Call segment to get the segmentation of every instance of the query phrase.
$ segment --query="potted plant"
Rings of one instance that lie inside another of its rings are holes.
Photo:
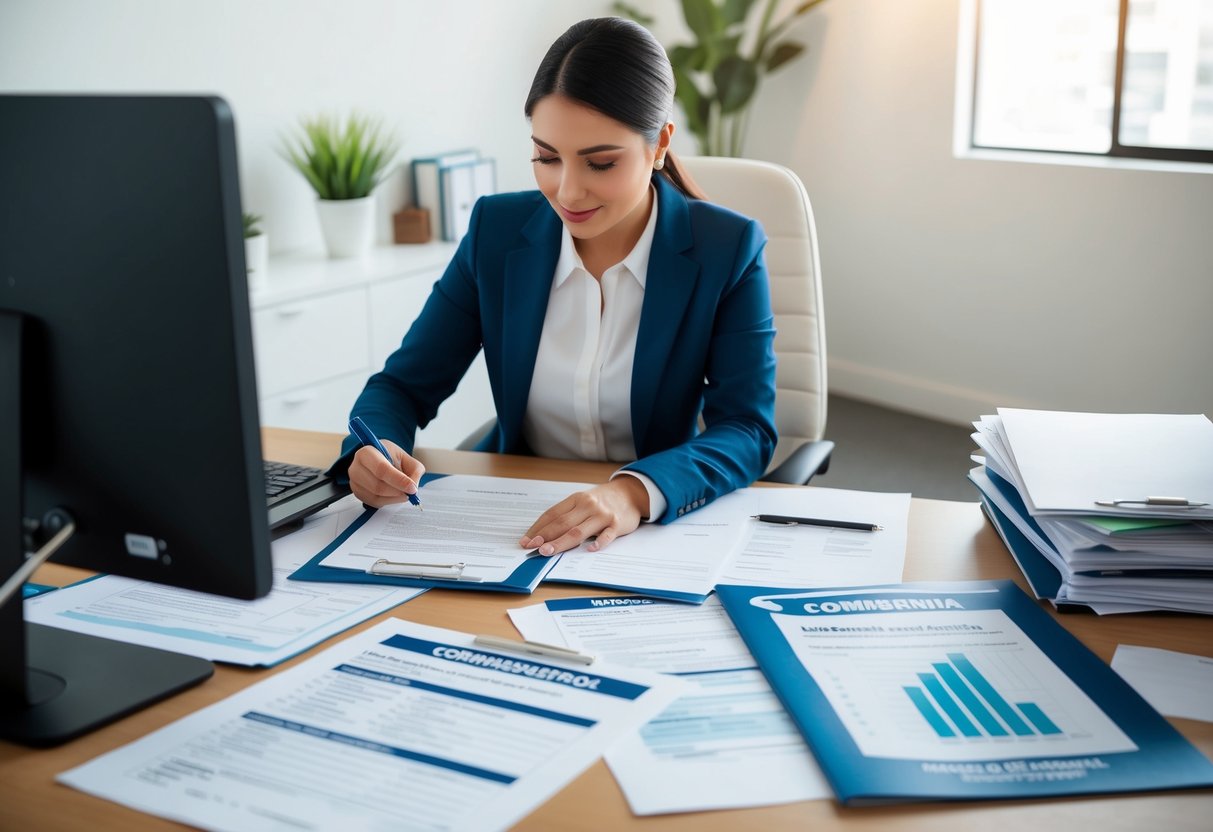
[[[242,216],[243,220],[243,232],[246,260],[247,277],[250,290],[256,290],[264,287],[267,273],[268,255],[268,237],[259,227],[262,217],[256,214],[244,212]]]
[[[824,0],[804,0],[777,21],[773,18],[780,0],[765,0],[756,32],[747,20],[757,0],[682,0],[683,17],[696,40],[692,43],[675,45],[667,50],[674,72],[676,87],[675,96],[685,113],[687,128],[696,137],[701,155],[741,157],[751,104],[763,77],[799,56],[807,45],[782,37],[790,24]],[[614,12],[650,27],[655,20],[626,2],[614,2]]]
[[[282,154],[306,179],[316,192],[318,212],[329,257],[352,257],[364,254],[372,245],[374,228],[374,203],[372,192],[381,181],[398,148],[396,138],[384,131],[379,121],[354,114],[344,121],[327,115],[301,119],[299,130],[293,138],[283,139]]]

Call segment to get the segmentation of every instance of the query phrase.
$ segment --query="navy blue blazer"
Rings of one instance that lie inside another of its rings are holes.
[[[712,203],[688,199],[662,176],[653,175],[659,207],[639,325],[631,389],[631,413],[637,460],[623,467],[649,475],[667,498],[668,509],[659,522],[668,522],[762,476],[776,444],[774,326],[763,254],[765,237],[758,223]],[[398,350],[389,357],[383,370],[371,377],[352,408],[378,435],[412,451],[416,430],[425,427],[455,388],[482,347],[497,413],[497,423],[476,449],[505,453],[531,453],[523,437],[522,426],[552,280],[561,245],[562,223],[541,193],[534,191],[484,197],[475,206],[466,236]],[[348,436],[332,472],[343,476],[359,443]],[[697,431],[700,412],[706,428]]]

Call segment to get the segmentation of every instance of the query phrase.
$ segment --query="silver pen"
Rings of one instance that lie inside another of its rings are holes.
[[[523,641],[488,635],[476,635],[474,639],[474,643],[481,646],[559,659],[581,664],[590,665],[595,661],[595,657],[569,648],[529,641]]]

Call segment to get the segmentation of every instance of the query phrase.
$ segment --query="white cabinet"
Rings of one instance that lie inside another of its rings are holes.
[[[453,244],[433,243],[424,245],[382,247],[358,260],[330,260],[318,253],[271,257],[265,285],[250,296],[262,425],[344,433],[349,410],[369,376],[380,369],[420,311],[455,249]],[[437,419],[416,439],[419,446],[452,448],[495,414],[482,356],[477,358],[455,394],[441,407]]]
[[[369,337],[366,323],[367,295],[366,288],[358,287],[280,303],[255,310],[253,316],[259,396],[274,395],[346,374],[364,371],[369,363]]]

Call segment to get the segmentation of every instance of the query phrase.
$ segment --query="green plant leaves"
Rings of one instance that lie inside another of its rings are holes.
[[[721,10],[721,16],[726,26],[744,22],[749,13],[754,1],[755,0],[724,0]]]
[[[242,212],[243,237],[246,239],[260,235],[262,232],[258,225],[263,219],[260,215],[248,212]]]
[[[795,19],[806,13],[825,0],[804,0],[778,21],[774,19],[780,0],[766,0],[756,27],[748,20],[759,0],[681,0],[683,16],[694,37],[694,43],[675,45],[667,50],[674,72],[676,87],[675,95],[686,116],[687,128],[698,140],[700,152],[709,155],[740,155],[746,127],[748,110],[763,76],[794,60],[807,49],[804,44],[790,40],[777,40]],[[613,3],[614,11],[650,26],[653,18],[641,18],[638,10],[624,2]],[[742,56],[742,45],[749,34],[753,35],[751,56]]]
[[[734,54],[727,57],[718,64],[713,74],[713,79],[716,89],[716,98],[720,105],[722,115],[738,112],[747,106],[757,87],[759,78],[758,68],[754,62],[739,55]]]
[[[776,45],[769,56],[766,61],[765,68],[766,72],[770,73],[785,63],[795,58],[803,52],[806,47],[801,44],[789,41],[785,41]]]
[[[338,119],[325,115],[301,119],[299,130],[293,139],[284,139],[280,152],[307,180],[321,199],[330,200],[356,199],[368,196],[381,180],[398,149],[398,143],[392,135],[385,133],[379,121],[355,114],[350,116],[343,125]]]
[[[682,5],[684,17],[688,26],[697,37],[701,43],[711,42],[725,26],[720,10],[712,0],[682,0]]]

